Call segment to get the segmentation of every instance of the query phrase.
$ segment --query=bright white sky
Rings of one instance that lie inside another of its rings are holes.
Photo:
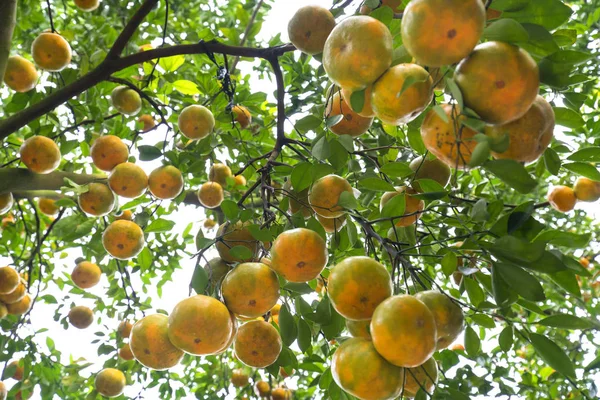
[[[96,337],[93,332],[104,331],[104,327],[96,323],[85,330],[78,330],[72,327],[65,331],[59,323],[54,321],[53,317],[56,306],[38,303],[31,316],[34,331],[46,327],[49,331],[36,337],[41,349],[45,349],[47,335],[53,339],[57,349],[63,353],[62,363],[66,363],[70,359],[84,359],[95,364],[81,372],[85,377],[94,374],[102,369],[103,358],[97,356],[97,344],[90,344]],[[187,296],[187,290],[194,268],[194,260],[183,259],[179,270],[173,276],[173,281],[164,286],[162,299],[148,287],[155,309],[171,310],[175,304]],[[276,34],[281,32],[282,40],[287,41],[287,22],[298,8],[316,2],[308,0],[297,0],[293,2],[286,0],[277,0],[263,25],[259,38],[266,41]],[[182,206],[178,211],[168,217],[177,223],[175,231],[181,233],[190,221],[195,223],[192,233],[200,229],[205,216],[201,208]],[[82,255],[79,249],[72,249],[66,258],[53,260],[57,276],[70,273],[73,267],[74,259]],[[148,144],[152,145],[164,139],[164,130],[145,134],[140,144]],[[251,84],[259,90],[267,92],[271,97],[275,86],[253,77]],[[79,296],[71,295],[63,312],[68,313],[70,302],[94,308],[93,301],[79,298]],[[104,276],[99,284],[89,292],[103,297],[109,284]],[[137,385],[126,387],[125,396],[135,397],[141,388]],[[155,162],[138,162],[149,174],[159,163]],[[103,323],[110,329],[117,329],[118,319],[112,321],[103,316]],[[252,64],[248,62],[240,62],[239,68],[250,73]],[[133,285],[139,292],[143,284],[134,276]],[[145,399],[158,399],[156,392],[148,391]],[[321,6],[329,7],[333,4],[331,0],[318,1]],[[294,377],[287,379],[285,383],[291,388],[295,387]],[[484,351],[494,347],[495,343],[488,341],[484,345]],[[60,301],[64,294],[55,292],[55,287],[52,292]],[[9,259],[0,257],[0,263],[9,263]],[[40,398],[38,388],[32,399]],[[207,254],[209,259],[216,255],[214,251]],[[234,390],[227,399],[234,399]],[[12,385],[14,381],[10,380],[6,384]],[[192,394],[185,398],[194,399]],[[264,87],[269,84],[273,89]],[[176,373],[182,368],[175,368]],[[212,234],[206,231],[207,236]],[[149,241],[153,239],[151,234]]]

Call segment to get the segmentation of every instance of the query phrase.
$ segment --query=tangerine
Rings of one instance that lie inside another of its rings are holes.
[[[0,194],[0,215],[7,213],[12,207],[14,200],[12,193],[3,193],[5,194]]]
[[[123,210],[119,215],[115,216],[115,220],[125,220],[132,221],[133,219],[133,214],[131,210],[127,209],[128,210]]]
[[[140,94],[135,90],[127,86],[119,86],[114,88],[111,94],[111,101],[113,106],[116,110],[122,114],[132,116],[137,114],[141,111],[142,107],[142,100]]]
[[[268,397],[271,391],[270,385],[266,382],[261,380],[255,383],[255,390],[256,394],[260,397]]]
[[[122,359],[126,361],[130,361],[134,359],[134,357],[129,344],[125,343],[119,350],[119,357]]]
[[[172,165],[164,165],[153,170],[150,174],[148,180],[148,186],[151,194],[160,199],[173,199],[179,195],[182,191],[184,186],[184,180],[181,171]]]
[[[96,375],[94,383],[96,391],[103,396],[110,398],[117,397],[121,395],[126,385],[126,379],[124,374],[119,370],[112,368],[105,368]]]
[[[352,16],[344,19],[341,23],[334,27],[326,41],[323,51],[323,66],[329,78],[337,85],[345,89],[352,91],[364,89],[377,80],[392,64],[393,39],[388,27],[378,20],[368,16]]]
[[[305,219],[309,218],[313,214],[313,210],[309,207],[308,196],[309,189],[307,188],[300,191],[299,192],[292,188],[292,185],[290,179],[284,183],[283,189],[284,195],[288,197],[289,201],[289,209],[290,213],[295,214],[300,212]]]
[[[203,206],[210,209],[216,208],[220,206],[224,199],[224,192],[222,187],[219,183],[215,182],[206,182],[198,189],[197,196],[200,203]]]
[[[408,398],[414,398],[421,388],[430,395],[432,394],[436,383],[437,382],[438,370],[437,364],[434,358],[430,358],[422,365],[414,368],[410,368],[405,372],[406,380],[404,384],[404,396]]]
[[[97,138],[94,142],[90,150],[90,154],[93,162],[96,167],[101,170],[110,172],[119,164],[127,162],[129,156],[129,152],[128,148],[119,137],[112,135],[105,135]]]
[[[156,124],[154,118],[149,114],[143,114],[138,118],[138,122],[142,124],[143,124],[142,131],[144,133],[149,131],[155,128]]]
[[[404,379],[404,370],[389,363],[377,352],[371,341],[364,338],[353,338],[346,341],[337,349],[332,358],[331,371],[334,381],[345,391],[361,400],[370,400],[393,399],[400,395]]]
[[[119,164],[114,168],[108,178],[108,182],[109,186],[113,192],[120,196],[128,198],[136,198],[143,195],[148,186],[148,177],[142,168],[133,163],[125,162],[126,163]]]
[[[552,141],[555,124],[555,117],[554,112],[550,104],[542,97],[538,95],[528,111],[521,117],[511,122],[501,125],[492,126],[488,125],[485,129],[485,134],[493,138],[500,138],[506,134],[509,136],[509,145],[507,150],[503,152],[491,152],[495,159],[512,159],[519,162],[530,163],[538,159],[543,153]]]
[[[386,192],[382,195],[380,203],[380,210],[383,210],[384,206],[393,198],[399,195],[404,196],[405,202],[405,207],[404,214],[400,218],[396,219],[395,225],[399,227],[405,227],[413,224],[420,219],[425,204],[423,200],[422,200],[412,196],[418,193],[414,189],[403,186],[397,187],[395,192]]]
[[[26,287],[25,282],[21,281],[15,290],[7,294],[0,294],[0,303],[4,303],[6,305],[12,304],[16,303],[20,301],[25,297],[26,293]]]
[[[240,105],[236,105],[232,107],[231,113],[233,113],[235,121],[239,124],[241,129],[245,129],[250,126],[252,121],[252,117],[249,111],[246,107]]]
[[[406,7],[403,14],[401,30],[403,44],[406,48],[409,54],[413,56],[419,64],[434,67],[454,64],[468,56],[478,43],[485,27],[486,17],[486,10],[481,0],[412,0]]]
[[[279,283],[276,273],[265,264],[256,262],[246,262],[238,265],[225,276],[221,286],[221,290],[225,303],[230,311],[240,316],[250,318],[256,318],[266,313],[276,304],[280,294]]]
[[[68,43],[63,37],[56,33],[48,32],[43,32],[33,41],[31,50],[32,56],[36,64],[42,69],[53,72],[58,72],[64,69],[71,61],[71,48]]]
[[[222,281],[226,275],[231,269],[229,265],[219,257],[215,257],[208,262],[204,267],[208,278],[208,283],[211,289],[211,292],[214,292],[217,287],[222,283]]]
[[[198,139],[202,139],[208,136],[213,131],[215,124],[215,120],[211,111],[206,107],[199,105],[190,105],[182,110],[178,118],[178,126],[182,133],[186,138],[194,140]]]
[[[151,314],[138,321],[133,327],[131,331],[129,344],[132,352],[136,360],[146,367],[155,370],[166,370],[178,364],[184,356],[184,352],[179,349],[172,344],[169,338],[168,332],[169,328],[169,317],[163,314]]]
[[[355,92],[347,89],[342,89],[342,97],[349,107],[360,116],[367,118],[371,118],[375,116],[375,113],[373,109],[371,100],[372,96],[372,84],[364,90],[364,103],[362,109],[359,111],[353,109],[351,100],[352,96]]]
[[[348,331],[352,337],[360,337],[371,340],[371,336],[369,331],[370,327],[370,320],[355,321],[351,320],[346,320],[346,327]]]
[[[313,210],[319,215],[326,218],[336,218],[342,216],[345,212],[344,208],[338,204],[342,193],[347,192],[354,196],[353,191],[351,186],[347,180],[337,175],[331,174],[323,177],[314,182],[309,191],[308,197],[309,203]]]
[[[523,116],[529,109],[537,97],[539,86],[539,70],[535,61],[528,52],[514,45],[502,42],[490,41],[477,46],[471,54],[460,62],[456,69],[454,78],[462,93],[465,105],[473,110],[486,122],[490,124],[504,124],[515,120]]]
[[[68,312],[68,317],[70,324],[76,328],[81,329],[85,329],[89,327],[93,323],[94,319],[93,311],[89,308],[85,306],[75,306]]]
[[[91,262],[87,261],[82,261],[76,265],[71,274],[71,278],[74,284],[78,287],[82,289],[87,289],[92,287],[96,285],[100,280],[102,272],[99,266]]]
[[[52,172],[59,166],[61,159],[61,154],[58,146],[52,139],[42,136],[33,136],[26,140],[25,140],[20,149],[20,156],[21,160],[29,170],[35,173],[42,174],[46,174]]]
[[[303,228],[296,228],[282,233],[276,238],[271,249],[271,268],[285,279],[291,282],[307,282],[318,277],[327,264],[328,258],[327,244],[323,238],[315,231]]]
[[[248,385],[249,381],[249,375],[242,369],[236,369],[232,371],[232,375],[231,380],[233,386],[236,387],[240,388]]]
[[[133,327],[132,323],[126,320],[119,322],[119,324],[117,330],[117,334],[122,338],[129,338]]]
[[[259,241],[254,238],[247,227],[250,223],[238,221],[239,222],[233,223],[227,222],[221,225],[217,231],[216,237],[221,239],[217,241],[216,246],[219,256],[227,263],[251,261],[258,255],[259,247]],[[238,246],[244,246],[252,252],[252,256],[241,258],[230,253],[231,249]]]
[[[323,7],[314,5],[300,7],[288,23],[288,35],[291,43],[299,50],[307,54],[313,55],[318,54],[323,52],[326,41],[336,24],[335,19],[331,12],[327,9]]]
[[[8,87],[17,92],[24,93],[34,89],[39,78],[38,73],[33,63],[19,55],[9,57],[6,64],[6,67],[3,79]]]
[[[444,294],[434,290],[430,290],[417,293],[415,297],[426,305],[432,313],[435,319],[437,335],[437,350],[441,350],[446,348],[455,341],[464,329],[464,316],[460,307],[455,302],[455,300]]]
[[[579,177],[574,184],[573,188],[575,195],[579,201],[594,202],[600,199],[600,182],[591,180],[591,179],[584,177]]]
[[[447,116],[444,120],[434,109],[430,110],[426,115],[420,128],[423,141],[427,149],[441,161],[452,168],[463,169],[467,167],[477,143],[473,138],[478,133],[468,127],[460,123],[465,117],[458,114],[458,110],[456,106],[448,104],[440,105]],[[455,130],[458,126],[458,132]]]
[[[316,217],[319,222],[324,229],[326,233],[331,233],[338,232],[346,225],[347,221],[347,215],[345,214],[337,218],[325,218],[317,214]]]
[[[576,204],[577,200],[575,193],[570,187],[564,186],[558,185],[560,186],[554,186],[548,193],[547,198],[551,206],[558,211],[565,213],[573,210]]]
[[[38,206],[41,212],[45,214],[45,215],[52,216],[57,214],[60,208],[56,206],[54,200],[49,198],[40,198],[38,201]]]
[[[240,361],[249,367],[264,368],[274,363],[277,359],[282,350],[282,341],[277,329],[267,322],[255,320],[244,324],[239,328],[234,345],[235,354]]]
[[[9,294],[16,290],[20,283],[20,278],[18,272],[14,268],[7,266],[3,267],[0,267],[0,294],[5,295]]]
[[[144,231],[135,223],[131,221],[121,220],[115,220],[106,229],[103,234],[102,239],[103,246],[110,255],[116,259],[125,260],[135,257],[141,252],[145,245]]]
[[[411,295],[397,295],[386,299],[376,308],[372,316],[370,330],[374,346],[381,355],[389,362],[400,367],[412,368],[421,365],[432,356],[436,348],[437,338],[436,325],[434,316],[427,306],[421,301]]]
[[[371,100],[372,107],[377,117],[383,122],[390,125],[400,125],[410,122],[420,115],[425,108],[429,105],[433,97],[433,82],[431,77],[427,71],[422,67],[416,64],[398,64],[389,69],[374,83],[372,91]]]
[[[115,196],[108,186],[102,183],[97,183],[93,182],[88,185],[88,191],[80,194],[78,198],[78,202],[81,209],[87,214],[98,217],[109,214],[113,210],[115,203]]]
[[[99,6],[99,0],[74,0],[75,5],[80,9],[83,11],[85,11],[89,12],[94,10],[98,8]]]
[[[220,163],[216,163],[211,166],[209,173],[209,179],[210,181],[219,183],[223,187],[227,185],[227,178],[233,176],[231,169],[227,165]]]
[[[223,303],[212,297],[201,295],[196,295],[179,302],[175,307],[169,317],[168,332],[168,338],[175,347],[189,354],[196,355],[205,355],[217,353],[225,347],[232,333],[233,323],[229,310]]]
[[[355,256],[344,259],[330,270],[327,289],[331,303],[338,313],[350,320],[367,320],[371,318],[374,311],[381,302],[392,295],[392,283],[389,272],[382,264],[368,257],[362,256]]]
[[[29,311],[31,307],[32,301],[31,297],[27,293],[22,299],[15,303],[11,304],[6,304],[6,307],[9,314],[18,316],[23,315]]]
[[[330,126],[329,129],[334,133],[338,135],[348,135],[352,137],[357,137],[368,131],[372,124],[374,118],[367,118],[360,115],[354,111],[348,104],[345,98],[338,92],[336,92],[327,104],[325,112],[325,118],[331,118],[340,115],[343,117],[335,124]]]
[[[451,177],[451,170],[449,166],[439,159],[430,159],[420,156],[411,161],[409,165],[410,169],[414,171],[414,180],[429,179],[438,183],[443,187],[447,186]],[[413,182],[412,185],[415,190],[420,191],[420,186],[418,182]]]
[[[12,360],[6,367],[6,369],[10,369],[14,367],[14,371],[11,377],[13,379],[14,379],[18,381],[22,381],[24,376],[24,369],[23,362],[20,360]]]

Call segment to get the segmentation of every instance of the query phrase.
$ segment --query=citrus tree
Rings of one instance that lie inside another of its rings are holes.
[[[4,0],[0,6],[0,141],[1,254],[7,265],[0,268],[0,399],[39,396],[44,399],[145,398],[397,399],[540,398],[592,399],[598,396],[600,284],[596,267],[598,224],[592,219],[600,194],[598,131],[598,48],[600,1],[520,0],[396,0],[334,1],[330,8],[306,6],[275,27],[263,23],[280,0],[144,0],[136,3],[113,0]],[[94,358],[79,358],[78,349],[55,345],[57,337],[77,338],[79,329],[95,329]],[[52,326],[39,323],[38,307],[54,311]],[[160,309],[162,296],[176,297],[174,309]]]

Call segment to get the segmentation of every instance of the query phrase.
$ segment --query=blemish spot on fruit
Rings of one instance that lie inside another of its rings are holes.
[[[498,89],[501,89],[505,87],[505,82],[503,81],[497,81],[496,80],[495,85]]]
[[[256,304],[256,300],[250,300],[248,304],[251,306],[255,306]]]
[[[124,245],[122,244],[118,244],[117,247],[122,250],[123,248],[124,250]]]
[[[456,37],[457,33],[455,29],[452,29],[447,32],[447,37],[450,39],[454,39],[452,38]]]
[[[368,302],[368,298],[364,296],[363,295],[360,299],[361,304],[362,303],[364,303]]]
[[[297,262],[297,267],[299,268],[303,268],[306,264],[306,263],[302,261],[298,263]]]
[[[152,353],[148,350],[150,349],[145,348],[147,349],[144,349],[144,352],[146,355],[150,355]]]
[[[201,339],[199,338],[195,338],[194,341],[194,343],[199,344],[201,341]]]

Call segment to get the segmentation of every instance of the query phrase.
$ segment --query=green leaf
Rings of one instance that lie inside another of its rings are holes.
[[[338,205],[344,208],[349,210],[353,210],[358,208],[358,203],[353,193],[347,192],[342,192],[338,201]]]
[[[497,239],[489,249],[489,250],[493,255],[522,265],[524,263],[530,263],[539,260],[543,256],[545,248],[545,244],[540,242],[532,243],[514,236],[504,236]]]
[[[496,304],[500,307],[505,307],[513,303],[519,298],[509,287],[505,281],[501,277],[497,267],[493,265],[491,273],[492,285],[492,289],[494,297]]]
[[[442,271],[447,277],[451,276],[456,270],[458,265],[458,258],[454,252],[450,251],[449,252],[445,254],[441,261]]]
[[[302,352],[306,352],[307,350],[311,348],[312,342],[312,334],[309,324],[302,318],[298,318],[298,346]]]
[[[175,222],[173,221],[167,220],[160,218],[158,218],[150,223],[144,230],[145,233],[158,232],[167,232],[171,230],[175,226]]]
[[[554,30],[568,20],[572,13],[571,9],[559,0],[540,0],[520,2],[523,6],[515,9],[514,4],[514,0],[494,0],[493,8],[503,12],[502,18],[510,18],[522,23],[530,23],[543,26],[549,30]]]
[[[597,326],[592,321],[574,316],[569,314],[556,314],[543,319],[537,322],[537,324],[550,327],[562,329],[575,330],[597,328]]]
[[[562,107],[553,107],[556,119],[556,124],[569,128],[574,129],[580,128],[585,125],[585,121],[579,113],[571,109]]]
[[[394,186],[390,183],[380,178],[374,177],[365,178],[358,181],[358,187],[362,189],[384,192],[395,192],[396,190]]]
[[[496,327],[496,325],[494,321],[490,316],[482,314],[475,314],[470,317],[472,321],[473,321],[478,325],[485,328],[492,329]]]
[[[591,370],[600,368],[600,356],[598,356],[585,367],[584,369],[586,372]]]
[[[396,195],[391,198],[385,205],[381,211],[381,217],[383,218],[398,217],[404,215],[406,198],[404,195]]]
[[[340,114],[332,116],[326,118],[326,127],[330,128],[331,127],[341,122],[344,116]]]
[[[583,176],[595,181],[600,181],[600,172],[597,168],[590,164],[582,162],[572,162],[570,163],[563,164],[564,168],[581,176]]]
[[[292,171],[291,178],[291,183],[293,188],[298,192],[302,191],[310,186],[312,182],[312,176],[311,172],[312,164],[307,162],[303,162],[295,165]]]
[[[156,147],[155,146],[141,145],[142,146],[138,146],[139,155],[139,159],[142,161],[151,161],[158,158],[162,156],[162,151]]]
[[[197,294],[204,294],[209,280],[208,275],[206,271],[200,263],[195,267],[191,282],[191,286]]]
[[[547,148],[543,154],[543,157],[546,168],[551,174],[555,176],[559,173],[561,166],[561,162],[560,158],[556,152],[556,151],[551,148]]]
[[[534,333],[530,333],[529,337],[534,348],[543,360],[551,367],[562,374],[573,379],[576,379],[575,369],[571,360],[559,346],[551,340],[541,335]]]
[[[536,302],[545,300],[545,296],[544,291],[538,279],[533,276],[529,273],[521,268],[511,264],[505,263],[496,263],[494,266],[499,274],[506,283],[512,289],[522,297],[528,300]]]
[[[283,304],[280,310],[279,319],[279,324],[282,340],[288,347],[296,340],[298,333],[296,322],[287,305],[288,304]]]
[[[512,19],[507,18],[503,18],[491,23],[491,24],[486,27],[483,33],[484,38],[491,41],[498,41],[511,43],[526,42],[529,40],[529,35],[526,29],[518,22]]]
[[[571,50],[560,50],[556,52],[551,54],[547,58],[547,60],[560,64],[578,65],[590,60],[595,57],[591,53],[587,52]]]
[[[397,162],[392,162],[383,165],[380,169],[381,172],[393,178],[403,178],[408,176],[414,173],[407,163]]]
[[[571,161],[588,162],[600,162],[600,147],[588,147],[579,150],[567,157],[567,159]]]
[[[319,160],[323,161],[327,159],[331,153],[329,143],[326,136],[324,135],[318,138],[313,142],[312,151],[313,156]]]
[[[531,177],[523,165],[513,160],[507,159],[501,159],[499,160],[492,160],[486,161],[483,165],[484,168],[506,183],[507,185],[524,194],[530,193],[537,185],[537,181]]]
[[[283,289],[291,291],[298,294],[309,294],[314,292],[314,291],[307,283],[287,282],[283,287]]]
[[[313,115],[309,115],[302,118],[296,122],[294,126],[299,131],[305,133],[309,131],[313,131],[317,129],[322,123],[322,119]]]
[[[160,66],[167,72],[173,72],[175,71],[185,63],[185,57],[182,55],[175,55],[177,56],[165,57],[160,59],[159,62],[159,66]]]
[[[475,279],[467,278],[463,279],[464,285],[472,305],[473,304],[476,307],[486,298],[483,291]]]
[[[251,259],[254,255],[252,251],[248,248],[245,246],[240,245],[232,247],[230,250],[229,248],[229,253],[232,258],[245,259]]]
[[[465,349],[468,355],[472,357],[476,357],[479,353],[481,349],[481,342],[479,337],[471,326],[467,326],[464,336],[465,338]]]
[[[513,334],[513,330],[512,326],[506,326],[499,335],[498,339],[500,348],[506,353],[512,348],[513,343],[514,339]]]
[[[137,257],[137,260],[139,264],[142,271],[147,270],[152,266],[153,258],[152,254],[149,248],[146,246],[140,253]]]
[[[578,234],[576,233],[560,230],[548,229],[538,234],[534,240],[535,241],[543,242],[557,246],[573,248],[577,249],[586,247],[591,239],[591,233]]]
[[[427,150],[424,144],[420,131],[417,129],[408,129],[408,139],[410,147],[417,153],[421,155],[425,154]]]
[[[238,216],[240,211],[239,207],[235,201],[230,200],[226,199],[228,200],[224,200],[221,204],[220,207],[224,214],[226,218],[230,221],[234,221]]]
[[[194,95],[199,94],[201,93],[196,84],[188,80],[178,80],[172,83],[174,89],[185,95]]]
[[[365,95],[366,89],[365,89],[353,92],[350,98],[350,105],[353,111],[357,113],[359,113],[363,110],[365,102]]]
[[[454,79],[448,78],[446,80],[446,85],[452,97],[456,100],[459,110],[460,111],[462,111],[464,107],[464,103],[462,93],[460,89],[456,83]]]

